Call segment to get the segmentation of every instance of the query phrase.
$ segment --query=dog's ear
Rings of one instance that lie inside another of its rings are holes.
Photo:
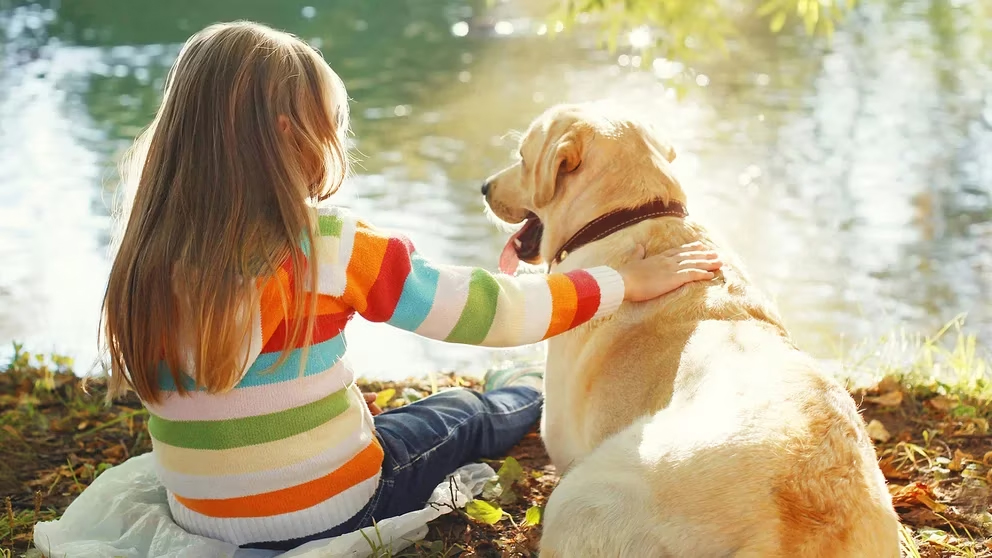
[[[661,146],[662,148],[661,153],[670,164],[675,160],[676,156],[676,152],[673,146],[666,143],[662,143]]]
[[[676,157],[676,152],[673,146],[668,142],[661,139],[654,126],[649,123],[647,124],[642,124],[640,130],[642,136],[651,148],[658,152],[667,162],[672,163]]]
[[[539,162],[535,170],[535,187],[533,197],[533,205],[537,208],[547,205],[553,198],[564,175],[575,171],[581,163],[583,145],[581,132],[573,128],[567,131],[552,145],[546,149],[543,161]]]

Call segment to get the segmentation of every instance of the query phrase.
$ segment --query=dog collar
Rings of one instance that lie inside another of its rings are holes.
[[[684,218],[688,216],[687,208],[681,203],[673,200],[666,203],[662,200],[654,200],[638,207],[617,209],[594,219],[579,230],[560,247],[552,260],[552,264],[559,264],[573,251],[592,242],[602,239],[620,230],[645,220],[662,217],[677,217]]]

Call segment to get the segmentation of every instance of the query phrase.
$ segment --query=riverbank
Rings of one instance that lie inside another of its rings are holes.
[[[944,344],[939,339],[921,340],[913,358],[892,369],[888,364],[864,361],[854,366],[874,366],[879,381],[850,390],[865,417],[903,524],[904,556],[916,558],[992,558],[992,432],[992,385],[987,364],[978,353],[974,339],[962,334]],[[33,523],[57,518],[80,492],[106,469],[151,449],[144,423],[147,415],[133,396],[106,407],[100,380],[89,382],[85,389],[67,359],[28,354],[21,349],[0,377],[0,486],[0,556],[11,557],[30,553]],[[558,480],[536,432],[532,432],[505,458],[491,463],[500,473],[500,484],[482,495],[487,499],[472,506],[472,515],[451,512],[433,523],[425,540],[396,556],[536,556],[540,535],[539,512]],[[363,390],[377,392],[385,409],[397,407],[450,386],[477,388],[477,380],[448,373],[402,382],[362,382]],[[377,556],[395,556],[387,549],[379,549]]]

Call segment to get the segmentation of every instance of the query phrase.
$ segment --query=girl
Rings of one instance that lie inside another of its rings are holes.
[[[245,546],[287,550],[309,540],[339,535],[422,507],[440,480],[467,461],[506,453],[540,418],[542,394],[511,374],[488,379],[486,393],[451,389],[411,405],[373,417],[345,358],[344,328],[355,314],[447,342],[508,347],[536,342],[615,311],[622,301],[650,300],[693,280],[709,279],[720,265],[714,253],[698,250],[640,259],[615,270],[605,267],[559,274],[512,277],[476,269],[432,264],[417,253],[407,238],[385,233],[344,210],[317,207],[337,189],[349,171],[345,142],[349,127],[347,96],[342,82],[312,47],[292,36],[254,23],[212,25],[188,40],[168,76],[163,101],[149,129],[138,140],[129,159],[138,164],[137,182],[104,300],[104,334],[111,359],[111,398],[133,388],[150,412],[148,427],[158,470],[175,520],[188,531]]]

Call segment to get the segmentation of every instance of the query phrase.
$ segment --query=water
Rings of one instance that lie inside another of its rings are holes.
[[[612,98],[632,108],[663,130],[676,145],[678,172],[690,193],[691,211],[716,224],[742,255],[759,285],[773,295],[802,347],[819,356],[834,357],[844,344],[901,327],[925,332],[966,311],[969,329],[992,342],[992,37],[989,1],[865,0],[828,47],[790,31],[771,37],[763,23],[746,28],[727,56],[682,49],[681,64],[597,48],[591,27],[549,41],[523,0],[493,8],[451,0],[394,1],[223,1],[79,0],[37,4],[0,0],[0,340],[0,362],[14,339],[34,350],[67,352],[83,364],[94,358],[98,309],[108,270],[109,209],[117,178],[114,166],[123,149],[154,113],[166,71],[187,35],[214,21],[242,18],[259,20],[289,30],[318,45],[349,87],[361,167],[339,198],[378,225],[402,230],[429,256],[441,261],[494,268],[505,236],[484,219],[478,187],[484,177],[509,162],[513,143],[503,136],[555,102]],[[443,368],[476,371],[517,353],[441,344],[378,325],[358,323],[349,337],[357,368],[368,375],[393,378]]]

